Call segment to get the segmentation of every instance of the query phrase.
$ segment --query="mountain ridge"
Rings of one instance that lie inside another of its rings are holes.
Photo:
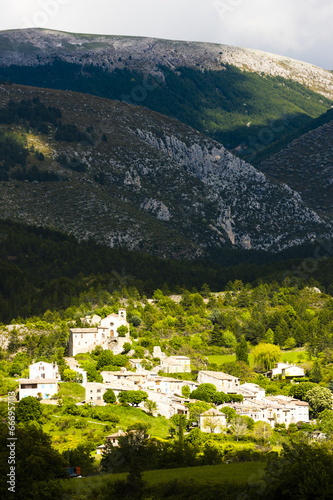
[[[94,64],[104,64],[107,69],[113,71],[116,67],[121,68],[125,67],[125,61],[116,59],[117,53],[121,51],[129,69],[140,67],[145,73],[160,74],[156,66],[167,63],[173,69],[179,66],[187,65],[194,67],[199,64],[200,69],[221,69],[221,64],[232,64],[243,70],[253,71],[270,75],[279,75],[286,79],[290,78],[332,99],[333,95],[333,76],[330,71],[322,69],[314,65],[283,56],[253,49],[234,47],[229,45],[204,42],[192,42],[168,40],[146,37],[134,37],[107,35],[76,34],[43,29],[29,28],[30,29],[4,31],[0,32],[0,47],[6,56],[0,55],[0,65],[17,64],[28,60],[37,64],[48,59],[49,55],[46,50],[54,50],[53,54],[71,61],[79,60],[80,54],[92,52],[94,56],[90,62]],[[168,58],[163,53],[163,45],[173,49]],[[151,62],[141,55],[148,51],[151,55]],[[14,51],[16,55],[9,58],[9,54]],[[19,44],[20,52],[15,46],[15,42]],[[133,52],[138,58],[138,62],[133,57]],[[108,60],[111,56],[115,58],[112,62]],[[10,34],[11,40],[6,37],[6,33]],[[201,59],[203,50],[205,59]],[[145,58],[145,65],[141,62]],[[89,38],[89,44],[85,43]]]

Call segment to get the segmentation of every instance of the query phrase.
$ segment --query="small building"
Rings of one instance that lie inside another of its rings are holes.
[[[240,385],[239,378],[230,375],[223,372],[209,371],[199,371],[197,380],[199,384],[208,383],[215,385],[217,391],[227,393],[238,393],[238,389]]]
[[[107,444],[110,443],[114,446],[117,447],[119,444],[119,437],[123,436],[126,434],[120,429],[118,432],[107,436],[105,437],[106,444],[101,445],[97,447],[96,452],[97,456],[98,455],[104,454],[102,453],[105,452],[107,448]]]
[[[57,379],[53,378],[47,379],[35,378],[37,379],[21,379],[19,382],[19,400],[23,399],[24,397],[31,396],[35,397],[39,399],[49,399],[58,392],[58,383]]]
[[[96,455],[102,455],[103,453],[106,449],[106,445],[104,444],[99,446],[96,449]]]
[[[40,361],[29,365],[29,379],[56,379],[60,381],[60,377],[59,368],[57,363],[51,363]]]
[[[306,376],[305,375],[304,369],[296,365],[287,363],[279,362],[280,363],[276,363],[274,368],[266,373],[265,375],[271,378],[273,378],[279,376],[287,378],[302,377]]]
[[[105,439],[107,441],[105,442],[111,444],[114,446],[118,446],[119,444],[119,437],[124,436],[125,436],[125,433],[120,429],[119,431],[113,434],[108,435]]]
[[[179,355],[179,356],[162,357],[160,363],[160,368],[162,372],[169,373],[190,373],[191,371],[190,360],[187,356],[183,356]]]
[[[141,370],[142,368],[142,364],[144,360],[142,359],[137,358],[128,359],[132,369]]]
[[[213,433],[219,433],[223,432],[223,429],[227,427],[227,422],[226,415],[221,412],[215,408],[212,408],[199,415],[199,428],[202,432]]]

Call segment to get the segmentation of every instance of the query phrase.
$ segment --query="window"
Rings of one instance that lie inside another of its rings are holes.
[[[101,389],[97,389],[96,393],[97,391],[97,393],[101,393]]]
[[[37,389],[37,383],[35,384],[21,384],[21,389]]]
[[[81,340],[83,338],[83,334],[81,334]]]
[[[101,396],[97,396],[97,400],[101,400]]]

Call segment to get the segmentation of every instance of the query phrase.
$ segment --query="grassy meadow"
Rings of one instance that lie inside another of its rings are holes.
[[[304,362],[308,360],[307,355],[304,349],[297,349],[295,350],[291,350],[281,351],[281,362],[300,363]],[[222,355],[208,355],[207,357],[210,363],[214,363],[219,365],[236,361],[236,354],[226,354]],[[249,359],[250,367],[254,367],[254,361],[252,353],[249,353]]]
[[[167,469],[147,471],[143,472],[143,478],[150,484],[155,484],[173,481],[177,479],[195,481],[200,484],[215,483],[221,484],[227,482],[231,482],[237,484],[246,484],[249,480],[252,482],[260,480],[264,473],[266,463],[262,462],[246,462],[244,463],[236,463],[173,469]],[[78,498],[83,499],[90,495],[97,489],[105,485],[110,481],[115,481],[121,479],[125,479],[127,473],[121,473],[117,474],[108,474],[77,479],[72,479],[64,483],[65,494],[71,495],[71,498]]]

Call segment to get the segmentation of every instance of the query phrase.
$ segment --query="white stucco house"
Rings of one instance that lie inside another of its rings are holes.
[[[60,376],[59,369],[57,363],[51,363],[40,361],[29,365],[29,379],[53,379],[60,380]]]
[[[296,377],[304,377],[305,373],[304,369],[296,365],[287,363],[279,362],[280,363],[276,363],[274,368],[268,372],[267,371],[266,376],[273,378],[278,376],[287,377],[285,378],[291,377],[289,378]]]
[[[49,399],[58,392],[58,380],[54,378],[46,379],[37,378],[35,379],[21,379],[19,382],[19,400],[23,399],[24,397],[31,396],[35,397],[39,399]]]

